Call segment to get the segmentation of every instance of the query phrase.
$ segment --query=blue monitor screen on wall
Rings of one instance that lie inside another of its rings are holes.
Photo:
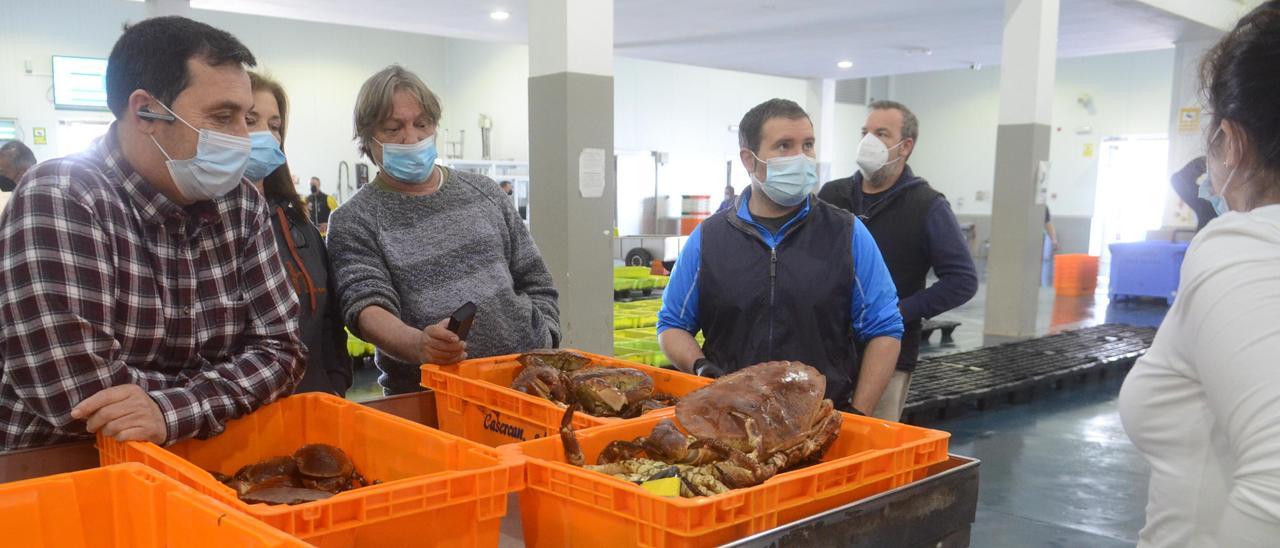
[[[105,77],[107,64],[107,59],[62,56],[53,56],[53,84],[55,108],[85,110],[107,110]]]

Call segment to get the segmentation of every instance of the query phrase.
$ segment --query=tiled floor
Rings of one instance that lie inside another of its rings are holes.
[[[953,433],[951,452],[982,459],[979,513],[970,539],[974,547],[1103,547],[1135,545],[1143,520],[1149,467],[1125,435],[1116,412],[1116,400],[1120,380],[1056,393],[1026,404],[998,408],[931,425]],[[1056,298],[1050,288],[1041,290],[1038,332],[1043,334],[1108,322],[1158,326],[1168,308],[1163,302],[1145,301],[1110,303],[1104,296]],[[941,354],[983,346],[981,331],[985,297],[982,291],[972,302],[941,317],[964,322],[954,335],[955,345],[939,347],[936,334],[928,352]]]

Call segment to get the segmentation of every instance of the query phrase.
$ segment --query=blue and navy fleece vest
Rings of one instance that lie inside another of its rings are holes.
[[[706,339],[703,349],[708,358],[729,373],[767,360],[799,361],[815,367],[827,377],[826,395],[840,408],[848,408],[857,378],[857,363],[850,308],[855,274],[851,245],[855,218],[850,214],[813,197],[808,215],[795,220],[773,250],[755,227],[739,218],[735,207],[713,215],[701,225],[701,262],[698,278],[700,297],[699,320]]]

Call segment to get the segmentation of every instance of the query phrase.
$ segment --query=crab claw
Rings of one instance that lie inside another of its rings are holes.
[[[720,476],[721,481],[732,488],[740,488],[758,485],[775,474],[777,470],[767,466],[763,466],[750,455],[718,440],[706,440],[706,445],[724,455],[728,460],[713,463]]]
[[[570,464],[581,467],[585,464],[585,458],[582,452],[572,425],[573,415],[579,408],[579,404],[575,402],[566,409],[562,419],[560,430],[560,436],[564,450],[566,461]]]

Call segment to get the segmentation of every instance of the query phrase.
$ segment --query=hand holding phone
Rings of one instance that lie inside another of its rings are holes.
[[[477,309],[476,305],[472,302],[467,302],[457,309],[450,317],[447,329],[457,335],[459,339],[465,341],[473,322]]]

